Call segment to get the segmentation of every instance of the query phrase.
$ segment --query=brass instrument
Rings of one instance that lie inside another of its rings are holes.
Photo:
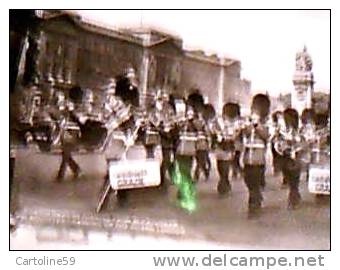
[[[236,120],[238,121],[226,123],[224,120],[217,133],[220,142],[221,141],[235,141],[240,134],[241,130],[241,126],[239,124],[238,120]]]
[[[293,159],[296,159],[297,155],[297,153],[303,150],[306,146],[306,144],[302,137],[298,132],[293,129],[289,129],[285,128],[286,129],[280,129],[278,138],[275,140],[274,145],[275,150],[281,155],[288,156]]]
[[[122,108],[115,113],[110,116],[108,120],[105,124],[105,127],[109,132],[112,131],[121,125],[122,123],[126,121],[132,116],[131,111],[131,105],[129,105]]]

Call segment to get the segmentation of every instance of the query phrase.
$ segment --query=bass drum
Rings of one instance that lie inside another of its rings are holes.
[[[92,120],[87,120],[84,125],[80,125],[81,135],[81,142],[85,147],[86,148],[91,149],[95,149],[101,146],[105,140],[105,139],[107,135],[107,130],[103,125],[101,122]]]

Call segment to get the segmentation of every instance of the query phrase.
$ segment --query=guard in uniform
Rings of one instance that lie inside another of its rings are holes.
[[[176,140],[178,137],[178,131],[177,127],[175,123],[175,113],[173,108],[170,104],[167,94],[163,94],[163,103],[162,108],[163,114],[162,121],[160,121],[159,129],[159,133],[161,137],[162,156],[161,173],[161,184],[165,191],[167,190],[167,183],[166,176],[167,172],[171,179],[171,174],[173,167],[173,161],[175,157],[175,150]]]
[[[196,150],[197,130],[194,123],[195,113],[193,108],[187,105],[186,112],[186,118],[184,122],[180,124],[179,129],[179,134],[178,145],[176,151],[176,160],[178,164],[180,172],[186,179],[190,179],[191,182],[193,182],[191,172],[192,171],[193,159],[196,154]],[[181,194],[179,192],[177,197],[181,198]]]
[[[265,159],[267,141],[269,138],[269,132],[267,124],[267,119],[270,108],[270,101],[267,95],[259,94],[253,97],[251,111],[252,115],[247,120],[242,130],[243,143],[244,149],[244,156],[243,160],[244,168],[244,180],[249,192],[248,207],[248,217],[252,218],[256,217],[260,214],[263,200],[261,188],[265,185],[265,165],[266,157]]]
[[[288,209],[296,209],[299,205],[301,200],[301,196],[299,190],[299,186],[301,170],[301,164],[298,159],[299,153],[303,148],[304,142],[302,137],[299,132],[299,117],[298,113],[295,109],[289,108],[283,112],[285,124],[285,129],[281,130],[279,138],[277,139],[276,148],[278,152],[282,154],[283,158],[282,165],[282,170],[283,176],[289,187],[288,204]]]
[[[57,107],[58,109],[56,113],[52,113],[52,118],[56,119],[59,124],[59,134],[56,140],[60,140],[62,148],[62,159],[56,180],[59,182],[64,178],[66,171],[68,165],[72,171],[74,175],[74,179],[78,178],[83,175],[79,166],[73,158],[72,153],[76,148],[77,144],[79,141],[80,132],[76,124],[78,120],[73,112],[74,108],[74,104],[66,100],[64,94],[61,92],[57,92]]]
[[[208,143],[209,143],[207,151],[204,152],[206,162],[205,167],[207,171],[208,179],[210,174],[211,168],[211,161],[209,153],[210,151],[215,149],[216,136],[217,126],[216,113],[214,108],[213,105],[209,104],[205,104],[204,106],[203,113],[203,117],[205,121],[206,125],[205,130],[206,128]]]
[[[217,190],[220,195],[226,195],[230,193],[231,189],[231,185],[229,179],[229,175],[235,163],[236,143],[240,136],[240,131],[241,131],[238,120],[238,108],[237,104],[233,103],[226,103],[223,107],[222,118],[220,122],[219,129],[217,136],[217,146],[216,155],[217,167],[220,179],[218,183]]]
[[[130,106],[126,106],[123,102],[123,107],[116,107],[111,116],[110,115],[110,120],[107,124],[108,131],[108,135],[107,140],[104,144],[105,155],[107,163],[107,166],[109,166],[110,161],[117,161],[121,159],[124,151],[127,146],[125,140],[132,135],[136,127],[136,119],[133,117]],[[98,212],[107,205],[109,196],[112,192],[109,176],[109,169],[108,167],[103,183],[102,187],[102,191],[97,209],[97,213]],[[128,190],[117,190],[116,193],[117,201],[119,206],[123,207],[127,205],[128,197]],[[120,140],[123,144],[112,146],[113,140],[117,139],[118,135],[114,136],[112,133],[116,131],[121,136]]]
[[[210,162],[209,153],[209,137],[208,132],[209,132],[207,124],[203,116],[203,112],[198,112],[198,116],[195,122],[195,125],[197,130],[196,153],[196,165],[194,178],[196,182],[198,182],[200,177],[200,173],[202,170],[205,176],[205,180],[207,181],[209,177],[211,164]]]
[[[139,96],[138,85],[136,77],[135,70],[131,67],[129,68],[128,68],[123,76],[117,79],[116,91],[116,95],[121,98],[124,103],[128,105],[133,105],[131,106],[138,107],[139,105]]]
[[[165,113],[165,108],[163,98],[160,89],[156,94],[153,106],[149,112],[146,117],[146,121],[145,125],[143,129],[144,144],[146,149],[148,158],[154,158],[155,147],[158,145],[161,145],[161,139],[160,132],[161,124],[164,120]]]

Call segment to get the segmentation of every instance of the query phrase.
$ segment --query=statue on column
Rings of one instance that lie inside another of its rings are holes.
[[[306,46],[304,46],[303,50],[297,53],[296,52],[295,62],[296,66],[295,71],[293,78],[294,90],[292,94],[292,105],[300,114],[303,110],[312,106],[312,98],[313,92],[314,78],[312,70],[313,66],[312,58],[308,52]]]
[[[311,71],[313,65],[311,57],[307,51],[307,47],[305,46],[304,45],[303,51],[296,54],[296,70],[299,71]]]

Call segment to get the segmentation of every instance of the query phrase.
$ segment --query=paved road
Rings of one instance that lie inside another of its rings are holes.
[[[80,155],[76,157],[85,172],[85,177],[77,181],[72,181],[71,177],[60,184],[53,181],[60,161],[60,156],[39,154],[26,150],[17,152],[15,179],[19,190],[17,198],[19,208],[18,212],[22,225],[11,237],[11,248],[38,249],[52,248],[77,249],[89,248],[128,249],[152,249],[165,248],[184,249],[207,248],[254,249],[330,249],[330,211],[329,202],[316,203],[314,196],[308,193],[306,182],[302,181],[301,186],[303,201],[301,209],[293,211],[286,210],[287,190],[280,189],[280,178],[268,175],[266,188],[263,215],[258,220],[248,220],[246,216],[247,191],[241,179],[233,180],[232,184],[233,190],[231,196],[221,199],[216,192],[217,179],[215,169],[208,182],[201,181],[197,186],[199,207],[196,212],[189,214],[176,205],[176,187],[171,186],[168,194],[162,193],[159,189],[131,191],[127,208],[118,208],[113,197],[108,209],[99,214],[95,213],[98,196],[105,172],[105,159],[99,155]],[[119,246],[115,244],[122,236],[127,242]],[[129,245],[130,238],[138,242],[133,245]],[[24,241],[28,237],[29,241]]]

